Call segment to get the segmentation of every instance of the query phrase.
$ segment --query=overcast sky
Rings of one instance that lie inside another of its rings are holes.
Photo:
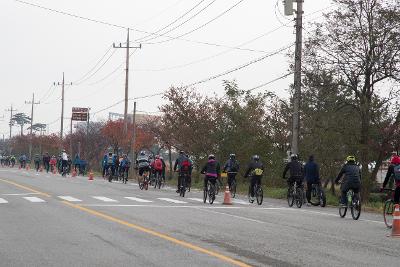
[[[34,123],[48,123],[50,132],[60,132],[61,96],[61,86],[52,87],[53,82],[61,82],[63,71],[67,83],[74,82],[65,89],[65,118],[71,117],[71,107],[90,107],[93,113],[124,99],[124,88],[125,50],[111,48],[113,42],[126,42],[126,31],[123,27],[131,27],[131,40],[143,38],[130,44],[134,46],[143,45],[130,57],[129,94],[131,98],[159,93],[171,86],[187,85],[233,69],[291,44],[295,41],[293,17],[282,17],[283,9],[281,0],[95,0],[24,0],[29,3],[56,10],[113,24],[112,26],[72,17],[11,0],[0,0],[1,53],[0,74],[1,95],[0,100],[0,116],[4,112],[4,120],[0,122],[0,134],[9,134],[8,124],[10,113],[3,110],[13,107],[30,115],[31,106],[23,102],[32,99],[32,92],[41,104],[35,106]],[[288,59],[284,51],[264,60],[219,78],[195,86],[198,91],[206,95],[222,94],[222,79],[236,79],[242,89],[249,89],[270,81],[288,72]],[[305,26],[309,21],[320,20],[322,13],[334,8],[329,0],[304,0]],[[271,90],[282,97],[287,97],[287,88],[293,80],[293,75],[256,90]],[[163,101],[161,96],[137,100],[138,111],[155,112]],[[95,114],[93,120],[107,119],[109,111],[123,113],[123,102],[112,108]],[[177,37],[193,30],[215,18],[239,2],[232,9],[200,29],[176,39],[143,33],[149,32]],[[69,123],[66,118],[63,131],[69,131]],[[129,102],[129,112],[133,110],[133,101]],[[18,128],[14,127],[13,133],[18,134]]]

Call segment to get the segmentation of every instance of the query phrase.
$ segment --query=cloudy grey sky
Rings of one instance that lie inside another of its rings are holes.
[[[0,122],[0,134],[8,135],[9,112],[4,112],[11,104],[20,112],[30,113],[30,106],[23,102],[31,99],[33,91],[40,105],[35,106],[34,123],[48,123],[50,132],[60,132],[61,88],[52,86],[53,82],[60,82],[64,71],[66,82],[74,82],[65,90],[65,117],[70,117],[72,107],[90,107],[93,113],[116,103],[124,98],[124,73],[125,49],[111,49],[112,43],[126,42],[126,30],[122,27],[130,27],[133,47],[142,42],[142,49],[136,51],[130,58],[131,65],[129,93],[131,98],[145,96],[162,92],[172,85],[176,86],[191,84],[235,68],[294,43],[293,17],[283,17],[282,0],[111,0],[23,0],[27,2],[56,10],[113,24],[112,26],[72,17],[31,6],[14,0],[0,0],[1,53],[0,74],[1,95],[0,100],[0,116],[4,113],[4,120]],[[209,95],[222,93],[222,79],[236,79],[242,89],[249,89],[265,83],[285,74],[288,68],[288,59],[284,51],[230,74],[194,86],[199,92]],[[322,13],[334,8],[330,0],[304,0],[305,23],[321,19]],[[287,88],[293,79],[292,75],[259,89],[272,91],[283,97],[287,97]],[[137,100],[139,111],[154,112],[163,101],[160,96]],[[93,120],[106,119],[109,111],[123,113],[123,102],[110,109],[95,113]],[[69,131],[69,124],[66,118],[64,131]],[[129,101],[129,111],[133,109],[133,101]],[[144,32],[157,33],[150,36]],[[19,129],[13,128],[15,135]]]

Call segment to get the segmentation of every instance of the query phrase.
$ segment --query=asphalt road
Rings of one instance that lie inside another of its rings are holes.
[[[396,266],[400,266],[400,240],[387,237],[390,232],[383,223],[381,215],[363,212],[359,221],[348,218],[342,219],[338,216],[337,209],[316,207],[288,208],[285,201],[265,199],[262,206],[250,204],[242,196],[231,206],[221,205],[223,194],[218,195],[215,205],[201,203],[202,192],[189,192],[185,198],[180,198],[171,187],[158,190],[141,191],[136,184],[109,183],[101,178],[90,181],[84,177],[75,178],[15,169],[0,168],[0,266]]]

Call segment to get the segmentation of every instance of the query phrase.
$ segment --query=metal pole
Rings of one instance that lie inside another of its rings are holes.
[[[292,136],[292,140],[291,151],[294,155],[299,153],[299,142],[300,120],[300,109],[301,87],[301,68],[302,46],[302,24],[303,8],[303,4],[304,0],[297,0],[296,23],[296,36],[295,59],[294,87],[293,104],[293,115]]]

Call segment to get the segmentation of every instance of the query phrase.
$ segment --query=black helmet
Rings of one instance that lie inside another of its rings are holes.
[[[141,151],[140,154],[142,156],[146,155],[145,154],[145,151]]]
[[[258,161],[259,161],[260,158],[259,155],[253,155],[252,158],[253,160]]]
[[[292,160],[297,160],[298,159],[298,155],[296,154],[292,154],[291,157]]]
[[[229,157],[231,158],[229,159],[235,159],[236,157],[237,156],[233,153],[231,153]]]
[[[184,151],[182,150],[180,150],[179,154],[183,155],[184,153]]]
[[[214,159],[215,159],[215,155],[211,154],[208,156],[208,158],[209,160]]]

